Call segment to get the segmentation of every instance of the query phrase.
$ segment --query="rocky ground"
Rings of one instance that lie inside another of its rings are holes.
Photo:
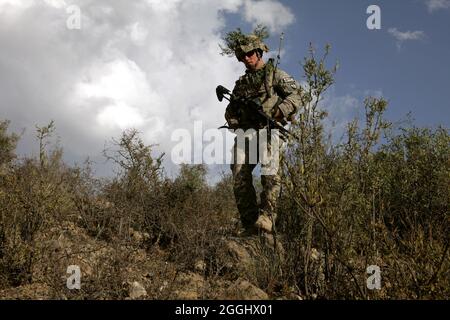
[[[202,299],[249,299],[253,300],[268,299],[302,299],[294,290],[285,297],[274,297],[256,286],[260,270],[268,264],[268,259],[283,259],[283,251],[279,241],[275,248],[273,238],[265,236],[243,237],[232,236],[223,238],[221,246],[213,252],[207,252],[204,259],[199,259],[191,269],[178,265],[169,259],[169,249],[162,249],[157,246],[147,247],[143,245],[149,236],[130,229],[130,240],[126,245],[104,241],[88,236],[84,229],[71,222],[66,222],[61,226],[55,227],[45,234],[41,234],[36,243],[37,254],[34,258],[32,277],[28,284],[10,288],[0,291],[0,299],[187,299],[191,300]],[[66,272],[69,265],[79,266],[81,273],[81,289],[67,289],[67,280],[71,275]],[[212,269],[212,264],[222,267]]]

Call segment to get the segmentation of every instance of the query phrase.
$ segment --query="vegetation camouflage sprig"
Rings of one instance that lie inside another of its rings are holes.
[[[249,39],[247,35],[243,33],[241,29],[238,28],[234,31],[228,32],[223,39],[225,42],[225,46],[219,45],[222,51],[221,55],[233,56],[237,48],[242,45],[249,45]],[[262,41],[270,36],[267,30],[267,26],[259,25],[253,30],[252,34],[259,38]]]

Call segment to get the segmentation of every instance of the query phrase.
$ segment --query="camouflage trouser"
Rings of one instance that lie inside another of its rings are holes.
[[[270,164],[261,163],[261,176],[262,192],[260,196],[261,202],[259,208],[257,202],[257,198],[255,189],[253,185],[253,178],[252,173],[257,165],[252,159],[256,159],[250,155],[248,140],[244,149],[239,147],[235,137],[235,143],[233,149],[233,157],[234,161],[231,166],[234,182],[234,194],[242,225],[247,230],[252,229],[260,213],[265,213],[272,217],[274,223],[276,216],[276,204],[279,196],[281,183],[281,170],[279,165],[272,167],[271,175],[265,175],[263,174]],[[237,163],[237,158],[239,155],[246,160]],[[267,150],[271,152],[273,148],[269,142]],[[258,162],[260,162],[259,151],[256,157]]]

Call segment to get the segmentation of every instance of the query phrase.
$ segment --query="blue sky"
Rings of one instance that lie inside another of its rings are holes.
[[[295,21],[285,29],[285,52],[281,66],[301,81],[299,63],[308,51],[308,45],[311,41],[317,49],[322,49],[326,43],[331,44],[330,65],[338,60],[340,66],[334,87],[333,96],[337,97],[350,95],[361,102],[366,95],[380,92],[390,103],[385,116],[391,121],[406,119],[406,114],[411,111],[416,125],[423,126],[450,125],[450,8],[437,10],[430,12],[424,0],[371,1],[357,0],[343,0],[339,1],[321,0],[302,0],[298,1],[281,1],[295,15]],[[377,4],[381,10],[381,30],[369,30],[366,25],[366,21],[370,15],[366,13],[367,6]],[[421,39],[404,41],[400,44],[389,31],[392,27],[401,32],[422,31],[425,35]],[[252,26],[235,15],[229,17],[227,25],[239,24],[246,30],[251,30]],[[269,43],[272,50],[278,47],[278,34],[272,34]]]

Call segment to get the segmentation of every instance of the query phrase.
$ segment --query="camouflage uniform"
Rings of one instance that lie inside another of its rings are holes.
[[[245,74],[238,79],[233,90],[233,96],[237,98],[254,99],[259,99],[266,114],[272,116],[277,106],[282,113],[285,120],[296,113],[301,102],[300,86],[292,77],[282,70],[274,67],[272,59],[270,59],[263,68],[255,71],[247,70]],[[262,190],[260,207],[258,207],[256,193],[253,183],[252,172],[257,165],[248,162],[249,155],[248,145],[244,150],[239,150],[235,138],[234,155],[240,152],[244,154],[246,160],[244,164],[239,164],[235,162],[231,165],[234,181],[234,193],[242,224],[245,230],[251,233],[255,231],[255,222],[257,228],[266,229],[265,232],[272,232],[272,222],[269,228],[264,228],[257,224],[262,217],[269,218],[271,222],[275,221],[275,209],[280,190],[281,178],[279,169],[274,175],[261,175]],[[260,129],[264,126],[253,110],[249,110],[235,102],[232,99],[225,112],[225,117],[230,127],[234,129],[240,128],[246,130],[250,128]],[[258,48],[268,48],[260,42],[241,50],[245,53]]]

